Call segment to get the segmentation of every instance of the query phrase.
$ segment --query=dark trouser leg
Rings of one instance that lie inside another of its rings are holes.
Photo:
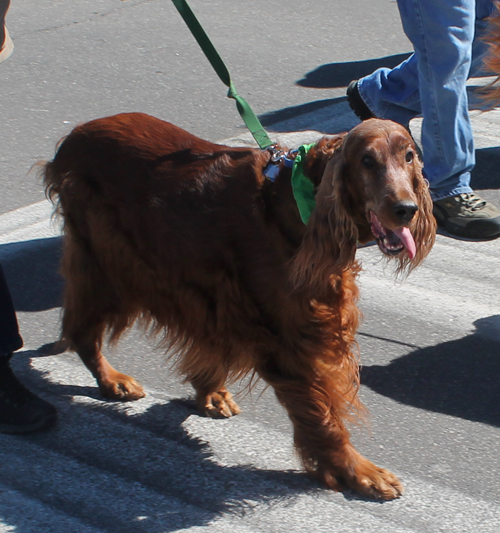
[[[55,409],[52,405],[33,394],[17,379],[10,366],[9,361],[11,354],[22,347],[23,343],[19,330],[14,307],[1,265],[0,266],[0,433],[25,433],[41,429],[51,425],[57,420],[57,414]]]
[[[13,303],[1,265],[0,266],[0,356],[8,355],[15,351],[20,349],[23,345],[23,341],[20,335],[15,311]]]

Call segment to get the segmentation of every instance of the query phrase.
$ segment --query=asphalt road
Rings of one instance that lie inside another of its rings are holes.
[[[250,395],[237,383],[232,388],[245,412],[229,421],[212,420],[196,415],[190,389],[169,371],[169,363],[153,342],[134,329],[108,357],[115,366],[141,380],[149,396],[126,406],[101,400],[92,377],[73,354],[47,355],[46,345],[57,339],[62,283],[57,274],[61,240],[35,171],[27,172],[39,160],[51,158],[57,141],[79,122],[123,111],[144,111],[177,124],[206,139],[252,142],[225,90],[169,1],[14,2],[8,20],[16,51],[1,68],[0,257],[10,283],[26,347],[14,360],[15,370],[30,387],[58,407],[61,422],[52,431],[21,437],[0,435],[0,533],[121,532],[308,532],[415,533],[454,532],[495,533],[500,531],[500,481],[498,459],[500,448],[500,243],[468,243],[441,236],[426,263],[403,282],[396,282],[374,247],[358,251],[364,267],[361,304],[365,317],[359,336],[362,362],[362,397],[371,414],[370,428],[353,428],[354,443],[367,457],[398,474],[407,488],[403,499],[380,503],[325,490],[301,473],[292,449],[290,424],[271,392],[259,386]],[[343,97],[347,83],[381,64],[390,65],[410,49],[400,27],[396,4],[385,0],[340,2],[248,2],[191,0],[191,4],[229,68],[240,94],[247,98],[271,135],[295,145],[320,135],[348,129],[357,123]],[[500,110],[482,114],[472,111],[479,160],[473,182],[480,193],[500,204]],[[419,121],[411,127],[418,136]]]

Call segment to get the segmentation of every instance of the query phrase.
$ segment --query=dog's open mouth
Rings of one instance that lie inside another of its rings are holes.
[[[380,221],[373,211],[370,211],[371,225],[371,230],[377,241],[379,247],[384,254],[395,256],[399,254],[406,249],[410,259],[414,259],[416,252],[416,247],[415,242],[409,228],[403,227],[392,230],[384,228]]]

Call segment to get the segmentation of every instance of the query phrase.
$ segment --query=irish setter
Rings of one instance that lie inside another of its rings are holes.
[[[165,348],[175,350],[179,372],[194,386],[199,411],[213,417],[230,417],[241,412],[225,386],[227,381],[254,371],[271,386],[293,422],[295,443],[305,467],[333,489],[351,488],[373,498],[392,499],[403,493],[398,478],[368,461],[351,445],[345,421],[360,411],[357,346],[355,336],[359,321],[356,246],[376,239],[382,253],[395,260],[398,271],[410,271],[428,255],[436,235],[431,201],[411,137],[404,128],[390,121],[371,119],[355,127],[350,133],[321,138],[308,152],[303,172],[314,183],[316,204],[307,226],[302,222],[291,188],[291,170],[282,159],[274,181],[262,174],[272,157],[269,151],[252,148],[233,148],[204,141],[173,125],[145,114],[131,113],[99,119],[76,127],[59,147],[54,160],[45,165],[43,172],[49,198],[58,198],[57,210],[64,219],[64,251],[61,270],[66,280],[62,335],[96,378],[103,397],[125,401],[141,398],[145,393],[138,382],[114,369],[100,352],[105,331],[113,342],[136,320],[162,338]]]

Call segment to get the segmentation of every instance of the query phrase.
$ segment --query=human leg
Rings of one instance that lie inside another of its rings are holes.
[[[359,93],[370,112],[375,117],[393,120],[406,126],[412,118],[422,114],[417,58],[415,54],[412,55],[393,69],[385,68],[378,69],[371,74],[358,80]],[[472,59],[468,77],[474,77],[482,72],[483,59],[488,50],[487,45],[482,39],[487,30],[488,25],[487,20],[492,14],[495,8],[492,0],[476,0],[474,38],[472,48]]]
[[[405,0],[399,0],[398,4],[400,11],[404,30],[414,46],[418,77],[418,89],[423,120],[422,129],[422,146],[424,154],[425,174],[430,183],[434,200],[465,193],[471,193],[470,182],[470,172],[475,163],[472,129],[469,118],[466,85],[472,61],[472,47],[475,25],[475,0],[420,0],[416,3]]]
[[[23,341],[19,333],[18,324],[13,303],[1,265],[0,266],[0,357],[4,357],[19,349],[23,346]]]
[[[412,55],[393,69],[383,67],[378,69],[370,75],[358,80],[357,86],[360,96],[374,117],[382,118],[395,121],[407,127],[410,121],[421,113],[417,63],[415,54]]]
[[[478,61],[473,62],[473,49],[479,59],[484,53],[485,49],[477,39],[474,47],[474,37],[485,28],[484,18],[477,18],[492,14],[487,2],[470,0],[420,0],[418,9],[406,0],[399,0],[404,28],[415,47],[419,78],[419,89],[423,119],[422,130],[422,140],[425,174],[430,183],[434,204],[434,214],[442,227],[456,236],[475,239],[492,239],[500,236],[500,211],[474,193],[470,187],[471,171],[475,164],[473,134],[468,111],[467,80],[472,70],[477,69]],[[444,28],[442,22],[437,22],[436,8],[449,26]]]

